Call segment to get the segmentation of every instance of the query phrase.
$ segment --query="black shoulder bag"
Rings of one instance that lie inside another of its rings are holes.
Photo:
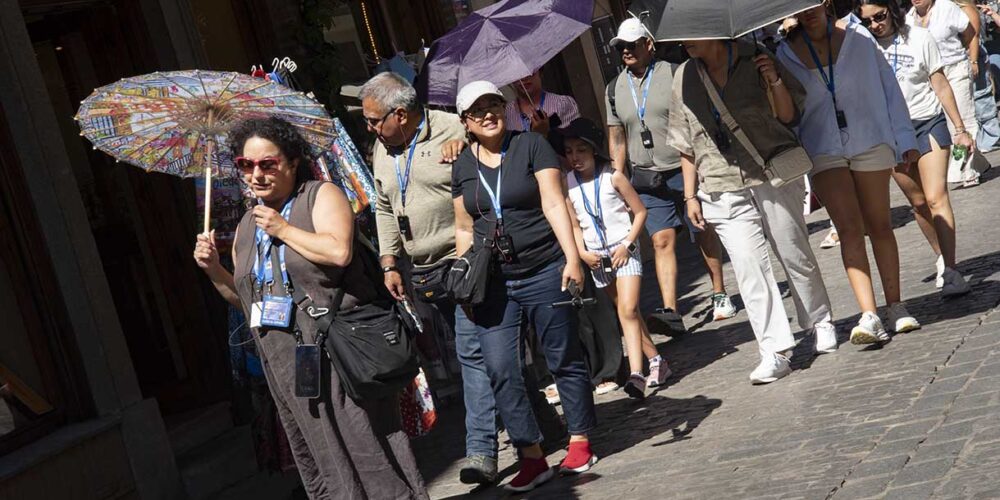
[[[400,305],[380,291],[380,300],[344,311],[339,311],[345,293],[342,289],[330,309],[317,307],[303,290],[296,288],[291,292],[296,306],[316,321],[317,343],[325,348],[346,394],[354,400],[373,400],[395,395],[417,375],[419,366],[413,335],[418,330]],[[354,259],[362,259],[365,275],[377,283],[373,256],[364,245],[359,245],[356,234]]]

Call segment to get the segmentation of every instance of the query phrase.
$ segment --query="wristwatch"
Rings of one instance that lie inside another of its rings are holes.
[[[638,245],[633,241],[629,241],[627,246],[627,250],[631,253],[635,253],[638,249]]]
[[[385,273],[394,272],[399,272],[399,270],[397,266],[393,265],[391,266],[386,266],[382,267],[382,271],[385,275]]]

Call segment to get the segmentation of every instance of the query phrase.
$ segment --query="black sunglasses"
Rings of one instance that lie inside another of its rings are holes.
[[[630,42],[622,42],[615,44],[614,48],[620,52],[624,52],[627,48],[630,52],[634,52],[636,48],[640,43],[645,44],[645,39],[643,38],[638,39],[638,40]]]
[[[873,23],[881,23],[885,22],[889,15],[889,10],[883,10],[883,11],[875,15],[870,18],[861,18],[860,21],[865,28],[869,28]]]

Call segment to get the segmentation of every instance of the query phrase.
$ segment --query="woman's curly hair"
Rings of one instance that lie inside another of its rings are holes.
[[[300,183],[314,178],[312,167],[314,160],[310,146],[299,132],[287,121],[278,117],[268,117],[266,118],[250,118],[236,124],[228,135],[228,144],[233,157],[241,156],[246,143],[250,138],[257,137],[268,140],[276,145],[291,165],[296,165],[296,181]]]

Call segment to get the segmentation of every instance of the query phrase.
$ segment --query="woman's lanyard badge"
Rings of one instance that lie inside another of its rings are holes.
[[[837,123],[840,130],[847,128],[847,123],[846,116],[843,111],[839,109],[835,88],[835,67],[833,59],[832,40],[832,29],[833,25],[832,21],[828,21],[827,31],[828,53],[828,62],[829,76],[823,67],[818,55],[812,42],[808,36],[803,36],[808,49],[818,71],[832,98],[835,110]]]
[[[272,253],[274,246],[272,237],[258,227],[255,232],[257,254],[254,265],[254,271],[257,289],[263,293],[262,301],[255,305],[253,315],[259,314],[259,318],[251,318],[251,327],[258,327],[263,326],[275,328],[287,328],[291,326],[294,306],[291,294],[291,283],[287,272],[285,258],[286,244],[281,243],[276,253],[276,259]],[[275,259],[279,268],[285,295],[273,295],[274,281],[274,263]],[[281,212],[282,217],[288,221],[294,197],[286,202]]]
[[[600,189],[601,177],[603,168],[596,168],[593,182],[594,188],[594,195],[596,210],[593,209],[586,195],[583,182],[578,172],[574,172],[575,179],[579,188],[584,208],[587,213],[591,218],[592,222],[601,242],[603,249],[608,250],[608,246],[606,232],[606,228],[603,219],[603,215],[600,196]],[[611,257],[601,255],[601,266],[604,272],[610,275],[614,273],[614,269]]]
[[[404,240],[409,241],[413,239],[413,236],[409,218],[405,213],[406,201],[406,195],[410,178],[412,162],[419,136],[425,124],[425,119],[422,118],[417,128],[408,150],[406,161],[405,171],[401,171],[400,164],[399,155],[394,155],[395,165],[395,171],[400,191],[401,203],[401,213],[396,217],[398,229],[400,234]]]
[[[483,173],[481,168],[477,168],[480,181],[488,196],[496,218],[496,227],[494,237],[494,245],[506,262],[511,262],[515,260],[516,256],[513,241],[511,236],[505,232],[503,224],[503,215],[501,202],[502,176],[502,167],[512,135],[509,135],[505,141],[501,150],[500,157],[500,163],[497,168],[497,176],[496,191],[492,188]],[[477,157],[479,156],[477,147]]]

